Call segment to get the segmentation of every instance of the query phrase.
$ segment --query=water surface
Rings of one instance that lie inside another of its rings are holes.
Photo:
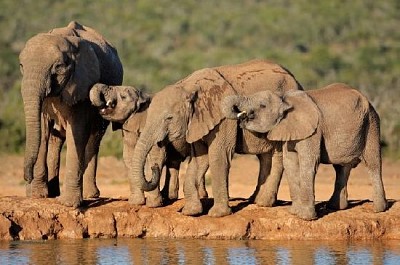
[[[400,264],[400,241],[367,241],[363,242],[313,241],[287,241],[233,240],[185,240],[163,239],[126,239],[94,239],[72,240],[24,241],[0,242],[0,264],[112,264],[214,264],[218,265],[229,264],[362,264]]]

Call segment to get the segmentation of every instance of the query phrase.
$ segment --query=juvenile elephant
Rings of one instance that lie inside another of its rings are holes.
[[[271,91],[262,91],[249,96],[231,96],[226,98],[222,105],[222,110],[225,116],[230,119],[241,119],[241,127],[254,132],[267,133],[268,140],[284,142],[283,149],[283,160],[285,173],[288,177],[291,197],[293,202],[291,212],[303,219],[307,220],[316,219],[314,186],[315,176],[319,163],[332,164],[336,172],[335,190],[329,202],[335,208],[343,209],[347,207],[347,182],[351,169],[355,167],[361,162],[365,163],[371,178],[374,192],[373,197],[375,213],[385,211],[387,205],[381,172],[380,121],[377,113],[366,97],[356,90],[344,84],[336,83],[321,89],[306,91],[290,91],[282,95],[277,94]]]
[[[144,170],[145,163],[150,150],[155,146],[161,146],[179,140],[183,140],[192,145],[184,186],[185,205],[182,211],[184,215],[196,215],[202,213],[202,207],[197,190],[199,176],[203,175],[207,169],[201,165],[209,165],[211,175],[214,200],[214,205],[208,214],[212,216],[222,216],[230,214],[231,210],[228,204],[228,176],[231,162],[234,152],[250,154],[259,154],[263,162],[259,175],[270,176],[263,181],[254,199],[265,205],[272,205],[276,199],[276,195],[282,172],[282,160],[280,145],[269,141],[261,135],[248,132],[239,128],[237,121],[224,119],[220,109],[220,102],[225,96],[237,94],[243,95],[250,94],[263,90],[271,90],[280,93],[290,90],[297,90],[302,88],[292,74],[279,65],[262,60],[253,60],[242,64],[223,66],[199,70],[180,81],[163,89],[154,96],[148,110],[146,122],[133,154],[130,178],[133,184],[129,201],[134,204],[142,204],[144,200],[143,191],[153,190],[159,181],[156,177],[149,181],[145,179]]]
[[[122,129],[123,141],[123,157],[125,164],[130,172],[131,162],[133,151],[146,122],[147,110],[151,102],[151,96],[132,86],[110,86],[98,83],[94,85],[90,92],[90,99],[93,105],[99,108],[99,113],[103,118],[112,122],[113,130]],[[179,171],[181,162],[190,154],[190,146],[184,141],[175,141],[174,143],[170,143],[161,148],[155,147],[150,151],[150,165],[158,163],[162,168],[165,164],[165,182],[163,190],[161,192],[157,189],[146,198],[146,205],[152,207],[162,206],[162,200],[174,200],[178,199],[179,183]],[[199,192],[201,197],[207,197],[208,195],[205,188],[204,175],[199,181]]]
[[[65,205],[76,207],[81,204],[83,196],[92,197],[100,196],[95,182],[95,178],[99,145],[109,122],[102,119],[97,110],[89,102],[89,89],[97,82],[113,85],[118,85],[122,83],[123,75],[122,65],[115,48],[96,31],[73,21],[67,27],[54,29],[47,33],[40,33],[28,40],[19,57],[21,70],[23,76],[21,89],[24,105],[26,128],[26,143],[24,167],[24,177],[28,184],[27,196],[42,197],[55,196],[59,194],[58,175],[60,151],[65,139],[67,143],[66,167],[64,185],[64,189],[58,201]]]

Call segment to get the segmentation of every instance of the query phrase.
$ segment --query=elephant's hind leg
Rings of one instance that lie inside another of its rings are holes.
[[[333,165],[334,168],[336,173],[335,187],[332,195],[328,202],[328,207],[333,209],[338,210],[346,209],[348,206],[348,198],[347,185],[348,179],[352,166],[350,165],[344,165],[346,166],[338,165]]]
[[[65,141],[65,136],[61,134],[57,131],[53,129],[50,135],[49,141],[47,162],[48,166],[48,187],[49,197],[56,197],[60,195],[60,183],[59,179],[60,161],[61,151],[63,144]]]
[[[369,129],[365,141],[365,147],[363,155],[363,161],[367,167],[370,178],[372,183],[373,190],[373,194],[374,212],[384,212],[387,208],[387,202],[383,183],[382,178],[382,164],[380,140],[380,135],[379,118],[376,112],[372,109],[370,113],[369,120]]]
[[[101,140],[105,132],[108,122],[104,121],[100,117],[94,116],[96,117],[92,118],[96,120],[92,126],[93,126],[88,142],[85,149],[85,169],[83,177],[83,198],[98,198],[100,195],[100,191],[97,186],[96,181],[96,177],[98,157],[99,148]]]

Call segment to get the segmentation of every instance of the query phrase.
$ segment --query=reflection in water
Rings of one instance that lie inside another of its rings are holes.
[[[87,239],[85,240],[24,241],[0,242],[0,264],[216,264],[220,265],[229,264],[379,264],[400,264],[400,241],[372,241],[356,243],[321,241],[268,241],[254,240],[250,241],[244,240],[240,241],[226,240],[185,240],[163,239]]]

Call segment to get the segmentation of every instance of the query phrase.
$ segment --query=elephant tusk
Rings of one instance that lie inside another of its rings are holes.
[[[237,114],[237,118],[239,119],[247,117],[247,112],[245,111],[243,111]]]

